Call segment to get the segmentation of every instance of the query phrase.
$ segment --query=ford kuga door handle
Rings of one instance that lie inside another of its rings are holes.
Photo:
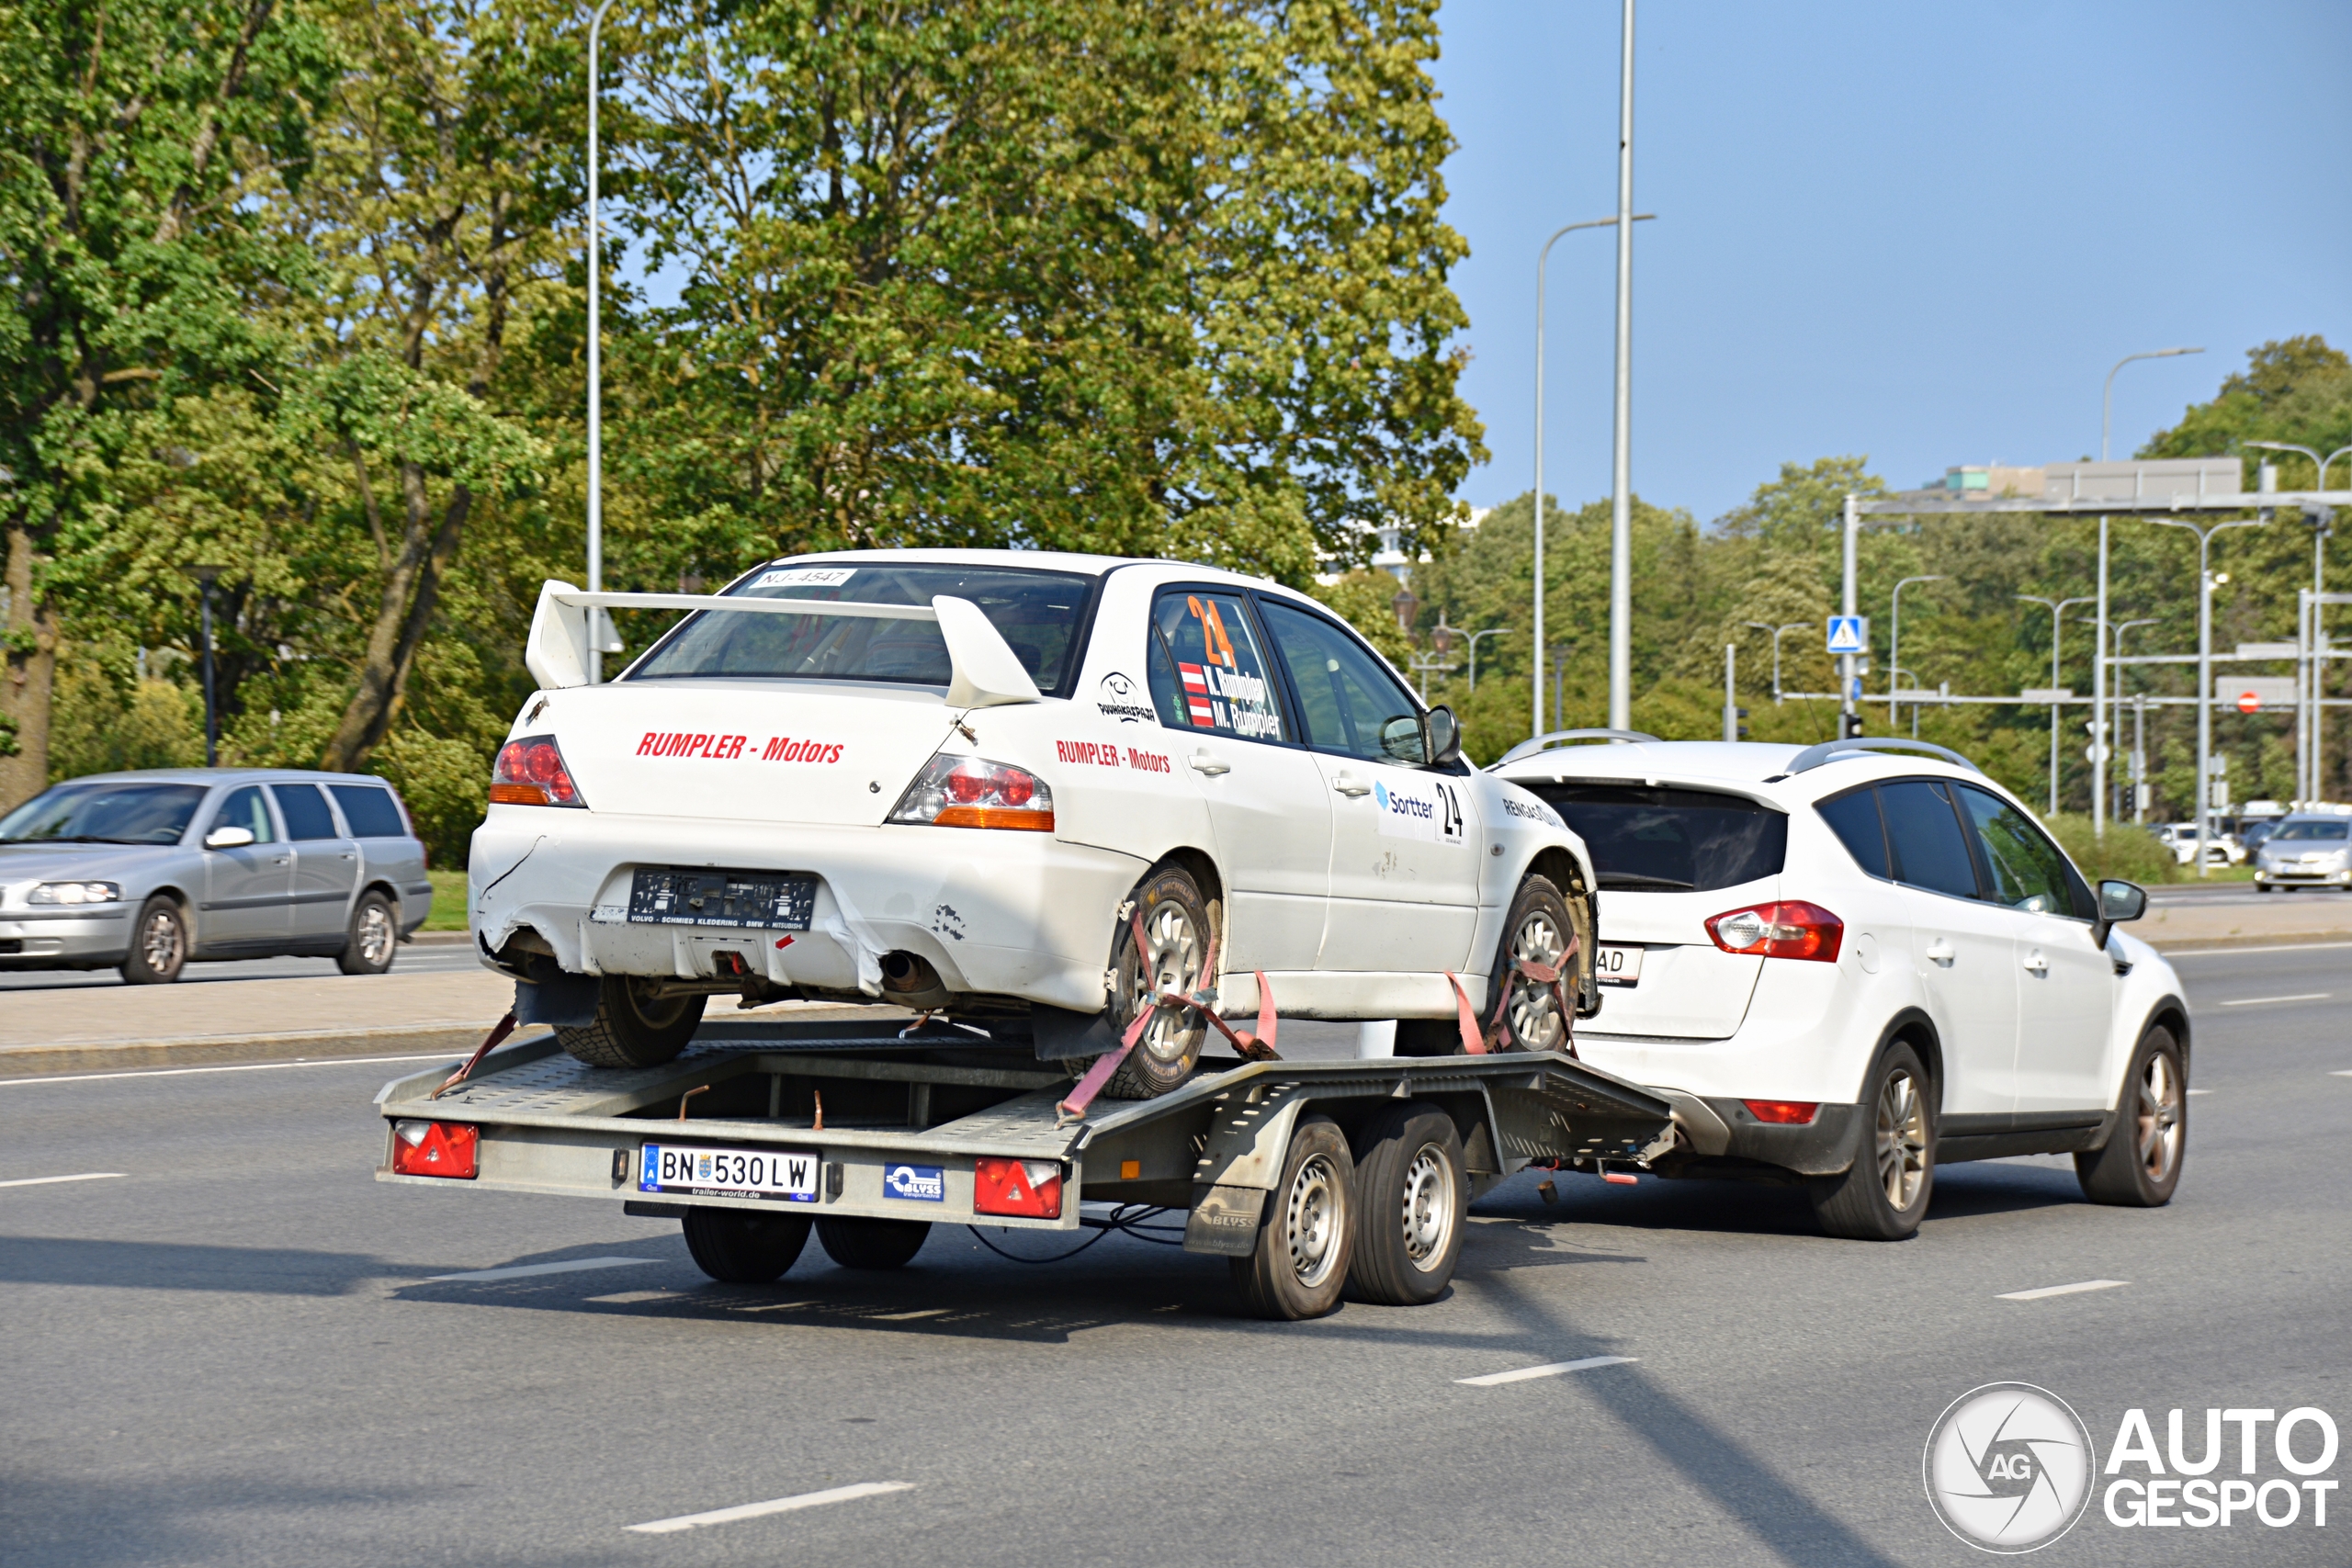
[[[1340,793],[1351,798],[1359,797],[1370,793],[1372,788],[1371,784],[1359,778],[1351,773],[1344,771],[1338,774],[1334,780],[1334,788]]]
[[[1935,939],[1925,949],[1926,955],[1936,964],[1949,967],[1956,957],[1955,950],[1940,939]]]
[[[1205,775],[1216,776],[1230,772],[1230,767],[1207,750],[1199,749],[1188,759],[1190,766]]]
[[[2023,968],[2039,976],[2046,974],[2049,968],[2048,960],[2041,951],[2034,950],[2023,960]]]

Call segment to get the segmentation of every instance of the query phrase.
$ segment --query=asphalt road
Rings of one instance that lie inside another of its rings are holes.
[[[341,973],[333,957],[278,957],[266,959],[194,962],[187,965],[177,985],[186,986],[239,980],[335,976]],[[465,942],[416,942],[402,945],[396,955],[392,973],[447,973],[480,968],[479,962]],[[96,970],[38,970],[0,972],[0,991],[119,987],[125,984],[117,969]]]
[[[373,1089],[398,1067],[329,1064],[0,1086],[0,1183],[116,1171],[109,1179],[0,1187],[0,1559],[17,1567],[122,1563],[1123,1564],[1959,1564],[1985,1561],[1939,1526],[1921,1495],[1921,1444],[1949,1403],[1988,1381],[2030,1381],[2071,1402],[2105,1460],[2127,1408],[2186,1409],[2195,1450],[2206,1407],[2322,1407],[2352,1423],[2351,1076],[2352,964],[2330,949],[2183,959],[2199,1020],[2188,1170],[2177,1202],[2157,1212],[2086,1206],[2064,1160],[2015,1161],[1947,1170],[1921,1235],[1894,1246],[1822,1240],[1795,1192],[1733,1185],[1564,1179],[1554,1208],[1524,1176],[1481,1201],[1452,1295],[1419,1310],[1351,1306],[1317,1324],[1270,1325],[1238,1314],[1219,1262],[1114,1237],[1060,1265],[1016,1266],[944,1227],[903,1274],[855,1276],[810,1252],[774,1288],[713,1286],[690,1266],[674,1224],[553,1200],[378,1186]],[[2037,1563],[2345,1563],[2352,1504],[2339,1492],[2327,1524],[2130,1530],[2091,1511]],[[906,1488],[674,1533],[633,1533],[630,1525],[869,1483]],[[1487,1387],[1456,1380],[1602,1355],[1634,1360]],[[592,1258],[643,1260],[505,1279],[435,1281],[436,1275]],[[2003,1293],[2102,1279],[2122,1286],[2019,1303]],[[2281,1478],[2265,1433],[2256,1481]]]

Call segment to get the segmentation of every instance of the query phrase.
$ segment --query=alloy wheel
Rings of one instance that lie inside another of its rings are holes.
[[[2137,1145],[2141,1163],[2149,1181],[2159,1187],[2170,1179],[2180,1156],[2183,1096],[2179,1078],[2171,1058],[2160,1052],[2150,1054],[2138,1087]]]
[[[356,934],[356,946],[363,960],[371,966],[382,964],[390,953],[395,939],[390,914],[379,904],[370,903],[361,908]]]
[[[1136,1009],[1155,1008],[1155,998],[1165,990],[1189,995],[1203,983],[1203,942],[1182,903],[1171,898],[1158,903],[1143,919],[1144,948],[1139,953],[1133,1004]],[[1166,1063],[1183,1058],[1193,1026],[1181,1009],[1157,1008],[1137,1048]]]
[[[1876,1109],[1876,1155],[1879,1174],[1888,1202],[1897,1213],[1905,1213],[1917,1200],[1926,1174],[1927,1124],[1925,1109],[1910,1072],[1899,1070],[1890,1075],[1881,1090]]]
[[[184,948],[184,937],[178,918],[169,909],[158,908],[151,913],[141,932],[141,955],[150,972],[168,976],[180,965]]]
[[[1510,990],[1507,1014],[1511,1040],[1522,1048],[1536,1051],[1552,1051],[1566,1038],[1566,1029],[1555,987],[1532,979],[1513,967],[1505,979]],[[1510,958],[1558,969],[1567,947],[1566,939],[1548,911],[1539,908],[1529,911],[1510,938]]]

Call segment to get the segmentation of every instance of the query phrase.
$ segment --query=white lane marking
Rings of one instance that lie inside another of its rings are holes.
[[[1608,1366],[1633,1362],[1639,1359],[1618,1356],[1595,1356],[1563,1362],[1552,1363],[1476,1377],[1453,1380],[1458,1384],[1479,1387],[1487,1387]]]
[[[2330,1076],[2336,1076],[2352,1077],[2352,1070],[2335,1070],[2331,1072]]]
[[[943,1315],[953,1309],[944,1308],[932,1308],[888,1314],[877,1314],[871,1321],[887,1322],[903,1322],[929,1318]]]
[[[632,1304],[651,1302],[681,1299],[682,1292],[672,1291],[636,1291],[593,1296],[584,1299],[589,1303],[610,1304]]]
[[[126,1173],[107,1172],[0,1180],[0,1188],[13,1188],[123,1178]]]
[[[2326,999],[2331,993],[2308,993],[2277,997],[2233,999],[2222,1001],[2219,1005],[2228,1007],[2304,1001],[2317,999]]]
[[[2159,956],[2167,959],[2196,956],[2231,956],[2252,954],[2319,951],[2352,948],[2352,942],[2338,942],[2200,950],[2159,951]]]
[[[2096,1280],[2000,1294],[1996,1299],[2023,1302],[2127,1286],[2129,1281],[2108,1280]]]
[[[430,1061],[458,1061],[460,1055],[444,1052],[425,1055],[321,1058],[288,1062],[161,1069],[130,1070],[77,1075],[58,1075],[0,1079],[0,1087],[94,1081],[108,1079],[283,1069],[287,1068]]]
[[[652,1534],[673,1533],[705,1526],[738,1521],[914,1489],[912,1483],[901,1482],[862,1483],[827,1490],[627,1526],[631,1532]]]
[[[2192,1089],[2184,1092],[2189,1096],[2209,1095],[2215,1091],[2203,1089]]]
[[[507,1267],[430,1277],[424,1282],[485,1281],[558,1274],[625,1266],[655,1264],[661,1260],[622,1257],[602,1257],[589,1258]]]

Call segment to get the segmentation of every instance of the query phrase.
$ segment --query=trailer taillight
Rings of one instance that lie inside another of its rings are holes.
[[[498,753],[488,795],[491,803],[582,807],[586,805],[569,773],[556,740],[551,736],[522,737],[507,741]]]
[[[1064,1178],[1062,1167],[1057,1162],[982,1157],[976,1160],[973,1206],[976,1213],[1051,1219],[1060,1217]]]
[[[401,1119],[394,1123],[393,1172],[400,1175],[469,1179],[478,1176],[479,1128],[470,1124]]]

